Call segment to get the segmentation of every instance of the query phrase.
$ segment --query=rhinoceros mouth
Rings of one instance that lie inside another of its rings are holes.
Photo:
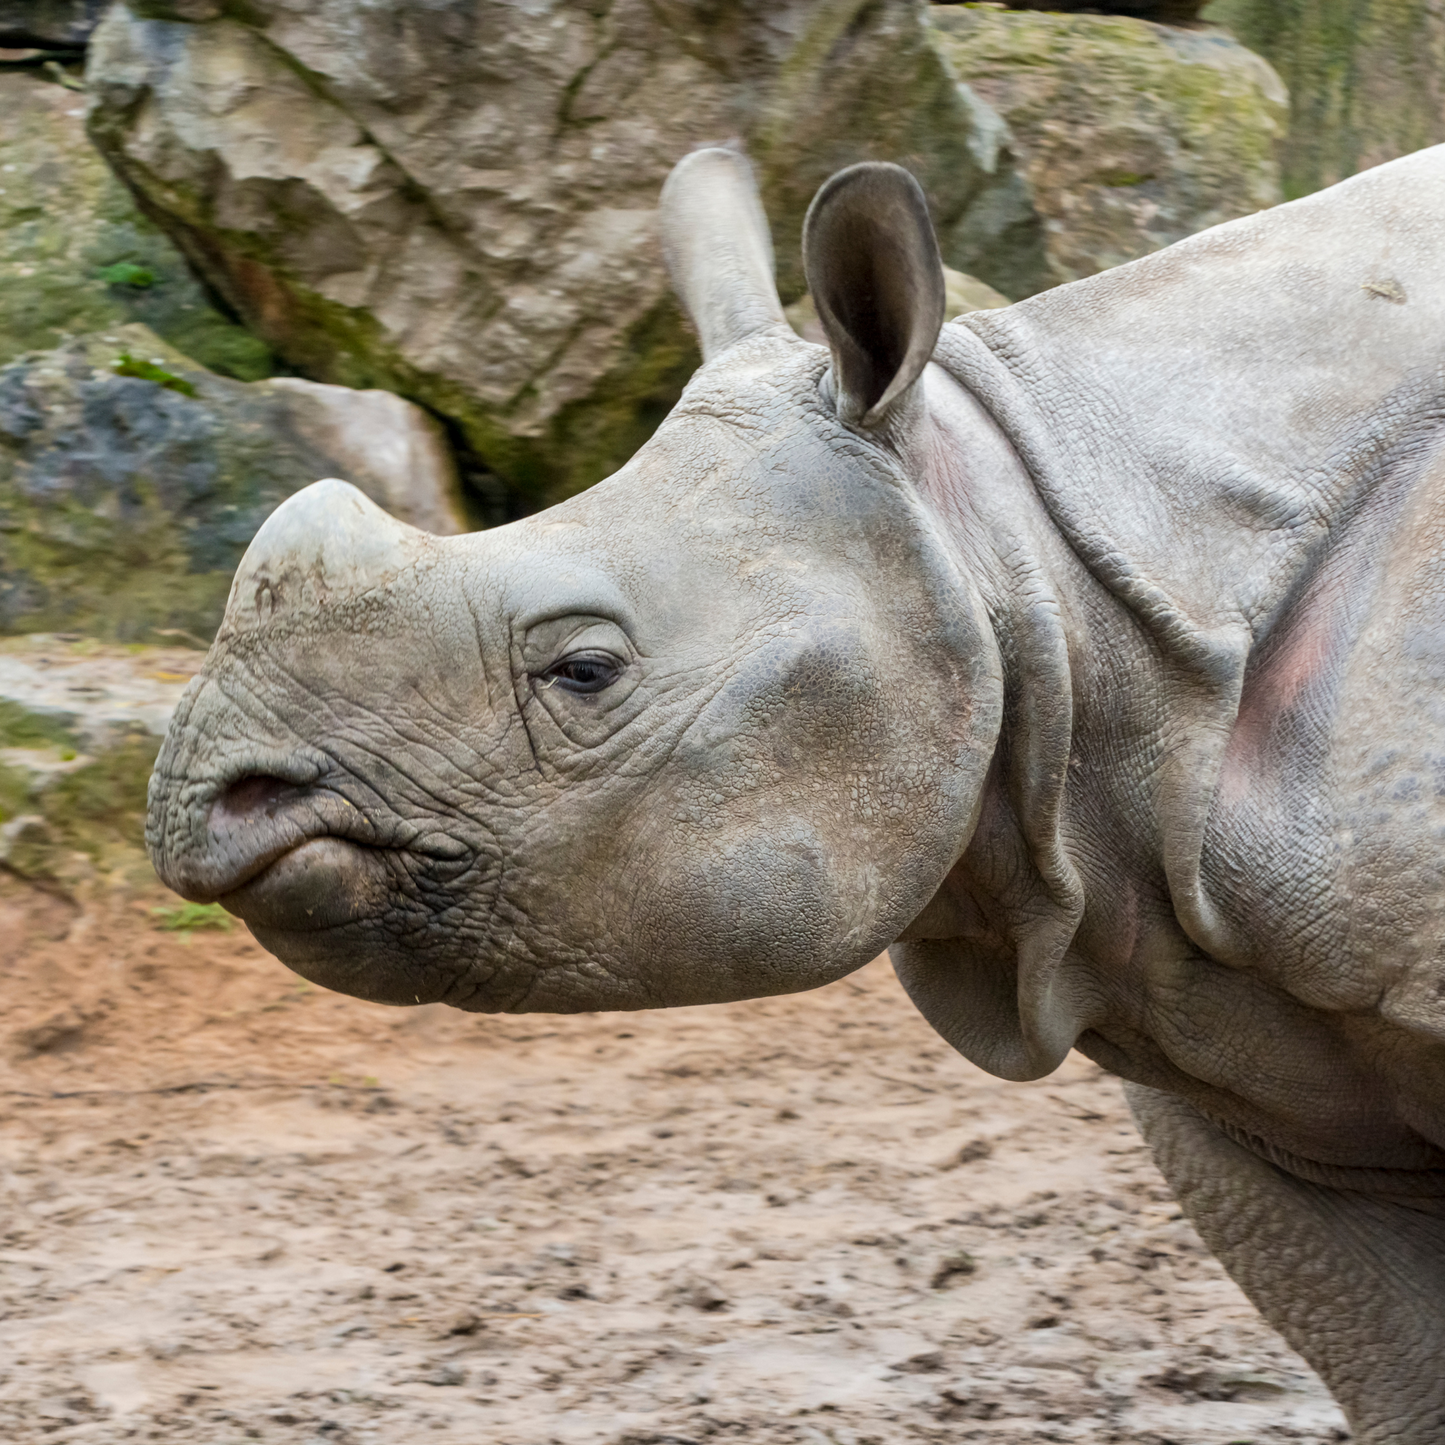
[[[252,911],[281,910],[283,893],[314,894],[324,874],[337,886],[377,872],[360,858],[365,854],[388,851],[401,840],[379,839],[373,822],[336,790],[268,775],[248,775],[223,788],[191,831],[176,829],[181,837],[174,842],[160,829],[160,842],[152,844],[152,855],[162,880],[184,897],[200,903],[219,902],[249,921]],[[314,897],[303,906],[297,917],[322,916]]]
[[[219,903],[254,930],[270,933],[310,933],[333,929],[376,916],[384,907],[391,892],[389,870],[381,851],[335,836],[313,837],[280,853],[249,873],[241,883],[220,895]]]

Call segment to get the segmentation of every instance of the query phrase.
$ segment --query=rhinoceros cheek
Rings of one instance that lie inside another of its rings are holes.
[[[850,887],[851,876],[824,839],[810,828],[795,823],[768,834],[755,834],[706,856],[678,860],[660,872],[638,902],[636,927],[630,939],[631,970],[650,996],[651,1006],[675,1006],[771,995],[821,986],[861,965],[881,949],[858,925],[855,890]]]

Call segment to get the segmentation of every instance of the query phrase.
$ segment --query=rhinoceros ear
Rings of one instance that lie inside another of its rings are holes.
[[[878,424],[918,378],[934,349],[944,319],[945,285],[941,259],[922,190],[909,172],[888,163],[862,163],[835,174],[818,191],[805,218],[802,255],[808,285],[833,357],[833,379],[839,416],[847,423],[867,428]]]
[[[743,154],[724,148],[707,148],[688,155],[674,167],[662,191],[659,218],[665,257],[675,288],[698,333],[705,361],[764,327],[787,324],[775,287],[772,241],[749,162]]]

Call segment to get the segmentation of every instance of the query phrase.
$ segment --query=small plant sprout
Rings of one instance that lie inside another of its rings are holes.
[[[163,930],[180,933],[187,936],[196,931],[206,929],[228,932],[233,926],[233,918],[218,904],[198,904],[190,902],[181,902],[177,904],[154,907],[149,911],[157,920],[157,926]]]

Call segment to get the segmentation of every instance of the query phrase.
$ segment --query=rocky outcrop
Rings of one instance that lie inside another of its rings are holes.
[[[1312,192],[1361,170],[1445,140],[1445,10],[1437,3],[1417,3],[1413,0],[1299,0],[1284,6],[1276,0],[1213,0],[1202,16],[1229,29],[1244,44],[1268,58],[1289,88],[1292,114],[1282,157],[1284,190],[1291,198]]]
[[[437,422],[401,398],[284,378],[245,384],[207,372],[137,324],[22,358],[0,371],[0,632],[81,631],[103,638],[140,642],[176,632],[204,645],[219,622],[233,572],[260,523],[283,498],[322,476],[349,479],[402,519],[441,533],[464,529],[453,465]]]
[[[85,97],[27,72],[0,73],[0,365],[28,351],[52,348],[69,337],[139,320],[209,368],[250,381],[271,374],[274,359],[265,344],[217,312],[172,243],[138,211],[135,202],[88,141],[84,128]]]
[[[1127,17],[1018,11],[978,6],[939,6],[931,14],[940,48],[960,78],[1002,116],[1046,228],[1048,265],[1056,281],[1070,281],[1151,252],[1202,229],[1266,207],[1281,199],[1277,148],[1284,135],[1288,101],[1284,87],[1266,62],[1218,30],[1174,28]]]
[[[667,169],[694,144],[740,138],[756,160],[776,235],[784,300],[801,294],[797,238],[813,190],[835,168],[870,156],[907,163],[928,190],[948,262],[1015,296],[1049,283],[1038,227],[997,119],[951,76],[930,43],[924,7],[912,0],[632,0],[594,7],[460,0],[385,7],[352,0],[251,0],[245,7],[186,0],[117,3],[91,39],[91,135],[151,214],[160,219],[213,290],[295,369],[318,380],[397,391],[451,420],[476,474],[498,479],[493,514],[530,508],[575,492],[624,462],[665,412],[697,360],[660,266],[652,218]]]

